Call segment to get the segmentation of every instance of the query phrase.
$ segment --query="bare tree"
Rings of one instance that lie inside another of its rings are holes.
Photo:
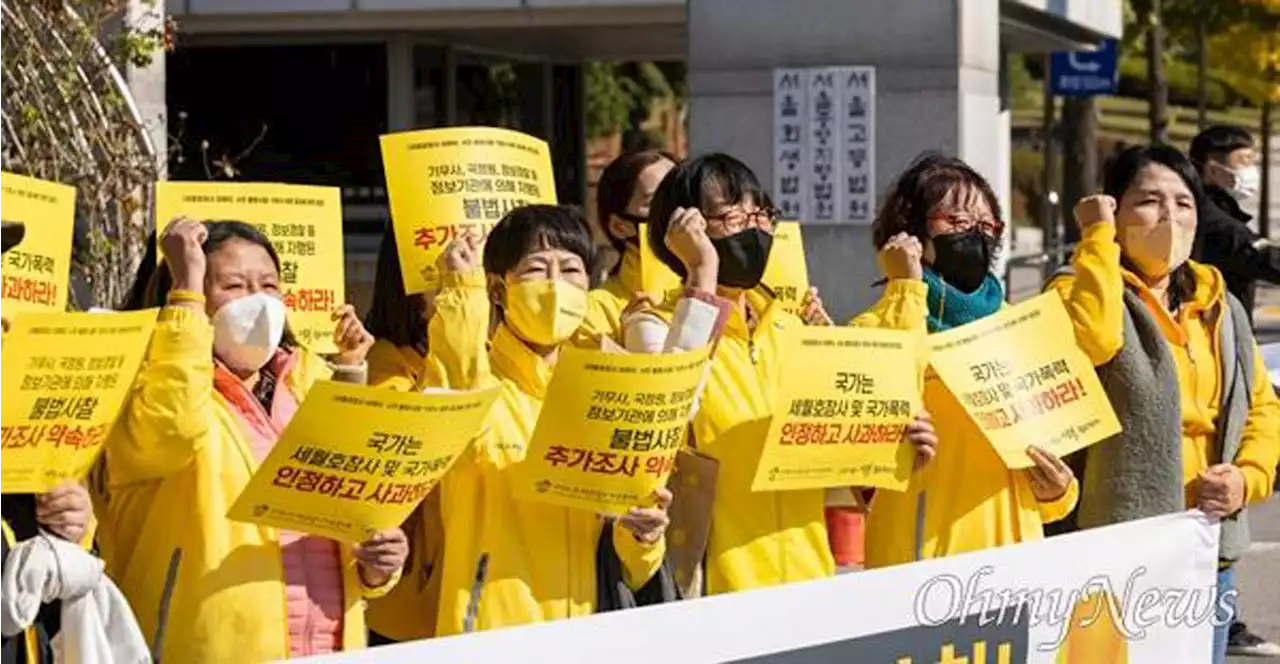
[[[74,275],[88,286],[87,301],[72,302],[78,307],[116,305],[128,290],[152,226],[150,217],[152,184],[158,173],[157,155],[118,67],[126,62],[141,66],[172,42],[172,25],[146,32],[115,28],[126,5],[120,0],[0,0],[5,28],[0,35],[3,82],[2,118],[4,143],[1,161],[5,170],[75,186],[77,193],[76,211],[81,245],[73,258]]]

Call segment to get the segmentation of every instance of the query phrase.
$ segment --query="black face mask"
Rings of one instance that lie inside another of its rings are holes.
[[[720,260],[717,282],[732,288],[749,289],[756,287],[762,279],[772,247],[773,236],[758,228],[750,228],[732,235],[711,240]]]
[[[990,271],[997,241],[976,229],[970,231],[936,236],[932,240],[936,256],[932,267],[946,282],[966,293],[972,293],[982,285]]]

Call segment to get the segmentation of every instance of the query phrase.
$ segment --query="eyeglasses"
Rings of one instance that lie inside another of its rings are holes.
[[[751,227],[757,227],[763,230],[771,230],[777,217],[777,211],[773,208],[759,208],[752,211],[746,211],[739,209],[732,209],[721,215],[713,216],[704,216],[709,229],[728,235],[733,234]]]
[[[1005,222],[991,217],[975,217],[959,214],[939,214],[930,217],[929,222],[939,224],[949,230],[957,232],[966,232],[975,228],[992,237],[1001,237],[1005,229]]]

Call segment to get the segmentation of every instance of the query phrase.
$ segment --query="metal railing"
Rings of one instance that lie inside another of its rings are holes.
[[[1005,264],[1004,278],[1006,297],[1011,297],[1012,289],[1012,274],[1014,269],[1039,268],[1041,272],[1041,283],[1043,284],[1054,271],[1067,262],[1075,249],[1075,244],[1053,246],[1045,251],[1010,258]]]

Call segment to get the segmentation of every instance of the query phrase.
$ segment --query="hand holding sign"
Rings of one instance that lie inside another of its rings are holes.
[[[378,588],[388,583],[398,570],[402,569],[407,559],[409,549],[407,537],[401,528],[396,527],[379,531],[355,548],[354,555],[357,561],[361,578],[365,585],[371,588]]]
[[[806,293],[801,303],[800,312],[800,316],[807,325],[814,326],[829,326],[833,324],[832,320],[825,309],[816,287],[810,287]]]
[[[881,249],[879,253],[879,260],[885,276],[888,280],[907,279],[920,281],[923,277],[922,258],[923,252],[921,242],[916,238],[906,233],[899,233],[891,238]]]
[[[89,523],[93,518],[88,492],[78,481],[67,481],[47,493],[36,495],[36,520],[40,526],[67,541],[79,543],[84,536]]]
[[[633,533],[634,537],[643,544],[648,545],[656,544],[662,537],[670,522],[668,511],[673,499],[673,495],[671,491],[665,488],[660,488],[655,491],[654,495],[657,505],[650,508],[633,508],[625,515],[619,518],[618,522]]]
[[[1080,229],[1083,230],[1097,223],[1115,223],[1115,212],[1117,208],[1117,202],[1112,196],[1100,194],[1082,198],[1074,207],[1074,217]]]
[[[337,364],[345,366],[356,366],[363,363],[368,351],[375,344],[375,339],[365,328],[359,318],[353,305],[347,304],[333,312],[332,318],[336,323],[333,340],[338,349],[335,360]]]
[[[914,470],[920,470],[925,466],[936,456],[938,440],[931,414],[927,411],[922,410],[906,428],[906,438],[915,450]]]
[[[1027,469],[1033,491],[1038,501],[1043,502],[1053,502],[1062,497],[1067,491],[1074,476],[1073,471],[1055,454],[1036,446],[1029,446],[1026,453],[1036,466]]]

